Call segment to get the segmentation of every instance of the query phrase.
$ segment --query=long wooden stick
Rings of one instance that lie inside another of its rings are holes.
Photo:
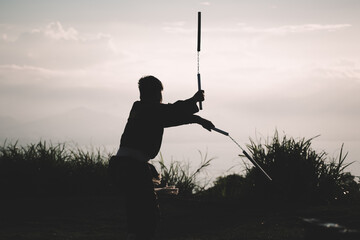
[[[199,65],[199,58],[201,46],[201,12],[198,12],[198,23],[197,40],[197,71],[198,69],[197,77],[198,87],[198,91],[201,91],[201,81]],[[203,102],[199,101],[199,107],[201,111],[202,109],[202,103]]]
[[[197,40],[197,51],[200,52],[201,46],[200,48],[201,42],[201,12],[198,12],[198,25]]]
[[[272,181],[272,179],[262,167],[240,146],[240,144],[235,141],[229,134],[229,133],[222,130],[214,127],[215,128],[211,129],[219,133],[229,137],[243,152],[243,153],[246,157],[247,158],[264,174],[268,180]]]

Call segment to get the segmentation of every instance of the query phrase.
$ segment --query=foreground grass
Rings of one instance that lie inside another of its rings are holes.
[[[13,143],[4,142],[0,149],[0,190],[5,194],[17,196],[48,196],[91,195],[106,194],[111,192],[107,171],[109,155],[93,149],[89,151],[76,146],[74,147],[64,143],[54,144],[44,141],[21,146],[17,142]]]
[[[305,223],[301,218],[316,218],[321,220],[340,224],[352,229],[360,230],[360,205],[303,207],[299,206],[286,206],[273,208],[270,206],[248,207],[235,202],[223,202],[219,201],[211,202],[200,201],[193,199],[166,198],[161,200],[162,218],[158,234],[158,239],[187,240],[193,239],[202,240],[208,239],[213,240],[227,239],[231,240],[240,239],[256,240],[265,239],[281,240],[286,239],[322,239],[314,229]],[[56,198],[30,198],[12,199],[11,203],[1,200],[0,233],[0,239],[33,240],[57,239],[96,240],[125,239],[125,211],[120,197],[60,197]],[[357,239],[358,235],[352,234],[340,239]]]
[[[359,185],[351,174],[344,172],[346,154],[333,161],[325,162],[324,153],[316,153],[310,147],[311,140],[297,140],[284,138],[281,142],[276,134],[272,143],[249,146],[250,152],[274,177],[273,183],[266,182],[256,169],[249,168],[245,176],[231,175],[220,178],[215,182],[213,187],[205,191],[198,183],[197,174],[208,167],[212,159],[204,158],[199,168],[192,172],[189,166],[172,161],[168,167],[162,160],[161,171],[166,184],[173,184],[182,189],[183,195],[172,198],[161,198],[162,220],[159,229],[158,240],[195,240],[245,239],[249,240],[276,239],[359,239],[360,221]],[[0,200],[0,239],[28,240],[63,239],[96,240],[125,239],[125,209],[121,199],[113,190],[107,174],[107,156],[98,152],[86,152],[80,149],[69,149],[63,144],[55,145],[40,142],[23,147],[13,144],[4,144],[0,149],[0,189],[2,194]],[[345,225],[345,230],[356,230],[355,232],[339,233],[339,229],[319,228],[311,224],[304,222],[304,218]],[[294,172],[301,175],[295,177]]]

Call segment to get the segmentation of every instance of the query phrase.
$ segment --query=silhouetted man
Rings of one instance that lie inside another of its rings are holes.
[[[154,190],[153,177],[152,170],[148,163],[149,160],[155,158],[160,150],[164,128],[194,123],[200,124],[206,129],[210,131],[214,126],[211,122],[193,114],[199,111],[196,103],[200,101],[204,101],[204,91],[198,91],[192,98],[182,101],[178,101],[173,104],[162,104],[162,94],[163,86],[160,80],[152,76],[147,76],[140,79],[138,83],[140,94],[140,101],[136,101],[133,105],[124,131],[121,138],[120,147],[116,156],[112,157],[109,164],[110,170],[115,182],[123,191],[126,196],[128,239],[153,239],[159,218],[159,212],[157,196]]]

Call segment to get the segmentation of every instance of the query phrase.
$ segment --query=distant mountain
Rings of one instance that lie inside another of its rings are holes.
[[[0,119],[1,140],[8,139],[25,139],[25,141],[38,141],[39,139],[57,141],[73,141],[80,144],[108,145],[117,144],[118,142],[126,120],[125,116],[122,118],[114,115],[102,113],[85,108],[77,108],[60,114],[49,116],[35,121],[27,122],[22,124],[17,122],[10,118],[2,117]]]

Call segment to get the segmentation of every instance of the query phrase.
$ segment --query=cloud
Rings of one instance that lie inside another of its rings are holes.
[[[71,27],[67,28],[69,29],[64,29],[61,23],[59,22],[52,22],[48,24],[44,31],[45,36],[58,40],[62,39],[67,40],[75,40],[75,41],[79,40],[79,35],[77,30]]]
[[[208,1],[204,1],[199,4],[203,5],[208,6],[212,4]]]
[[[8,35],[5,33],[4,32],[1,36],[1,39],[5,41],[9,40],[8,39]]]
[[[186,22],[182,21],[177,21],[173,22],[167,22],[163,23],[163,25],[162,30],[168,33],[182,33],[180,34],[186,33],[190,33],[194,32],[194,29],[190,29],[186,28]]]
[[[110,64],[100,65],[93,67],[78,69],[68,69],[64,70],[60,69],[51,69],[26,65],[0,65],[0,92],[5,94],[8,87],[13,88],[20,87],[27,88],[31,87],[49,89],[61,89],[61,91],[73,88],[99,89],[100,88],[113,89],[115,85],[122,85],[125,80],[119,80],[119,76],[126,76],[126,79],[131,78],[127,76],[125,70],[118,70],[113,68],[120,66],[127,67],[121,62],[120,62]],[[126,89],[128,86],[123,86],[122,89]]]
[[[116,109],[123,104],[128,104],[128,99],[134,99],[137,95],[131,95],[136,93],[136,86],[125,84],[115,76],[108,73],[107,68],[64,70],[55,70],[31,66],[7,65],[0,65],[0,115],[6,115],[14,117],[17,119],[33,119],[38,117],[55,113],[76,107],[84,106],[93,109],[100,109],[105,112],[117,112]]]
[[[6,33],[2,33],[0,40],[2,43],[0,46],[0,65],[22,65],[33,66],[42,68],[61,69],[67,69],[82,68],[92,66],[123,57],[126,55],[120,49],[111,35],[99,32],[95,33],[84,33],[73,27],[65,27],[59,22],[52,22],[43,27],[24,31],[18,35],[16,39],[8,42]]]
[[[292,25],[286,25],[277,27],[267,28],[258,28],[250,26],[244,23],[239,23],[238,26],[240,27],[240,31],[248,33],[257,33],[274,34],[281,35],[288,34],[303,33],[314,32],[323,31],[332,32],[353,26],[350,24],[314,24]]]
[[[352,27],[352,24],[313,24],[291,25],[287,25],[275,27],[271,27],[265,28],[251,26],[246,23],[239,23],[233,27],[228,27],[216,28],[218,27],[205,28],[201,31],[212,33],[240,33],[257,34],[280,35],[296,34],[316,32],[333,32],[341,30]],[[180,25],[176,23],[165,23],[163,29],[164,31],[172,33],[192,33],[197,30],[194,28],[186,28],[184,24]]]
[[[23,65],[23,66],[12,64],[10,65],[0,65],[0,76],[2,80],[0,83],[0,85],[4,90],[8,86],[19,86],[44,85],[44,84],[58,87],[64,84],[64,81],[49,81],[52,79],[58,78],[62,76],[66,76],[66,72],[62,71],[49,69],[38,67]]]
[[[354,79],[354,80],[359,82],[360,84],[360,62],[355,60],[347,59],[340,59],[340,60],[327,64],[312,66],[310,70],[312,75],[317,78],[330,79]]]

